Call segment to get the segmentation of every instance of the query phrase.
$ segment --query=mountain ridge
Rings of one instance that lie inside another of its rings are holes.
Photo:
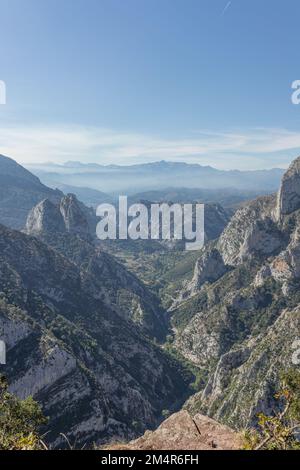
[[[298,338],[300,330],[300,236],[300,204],[298,193],[300,186],[299,157],[291,165],[284,176],[277,195],[261,197],[245,205],[236,212],[219,238],[204,247],[196,264],[193,279],[183,290],[180,297],[173,307],[172,320],[175,332],[174,347],[209,377],[203,390],[189,400],[186,406],[191,411],[204,413],[217,420],[236,428],[257,426],[257,412],[269,414],[280,406],[273,397],[279,385],[280,372],[292,368],[293,344]]]
[[[232,188],[247,190],[266,190],[271,191],[276,189],[285,170],[279,169],[246,171],[236,170],[219,170],[209,166],[202,166],[198,164],[190,164],[182,162],[157,162],[124,166],[118,165],[79,164],[59,165],[39,164],[26,165],[30,170],[40,177],[45,184],[51,185],[55,183],[86,187],[110,193],[125,191],[130,195],[139,192],[166,188],[166,177],[168,186],[183,187],[183,180],[187,188],[217,189]]]

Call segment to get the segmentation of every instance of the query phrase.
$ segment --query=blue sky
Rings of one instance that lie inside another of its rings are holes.
[[[300,23],[300,4],[298,0],[121,0],[0,0],[0,79],[5,81],[7,88],[7,105],[0,105],[0,152],[11,156],[24,163],[29,162],[79,160],[89,162],[129,164],[164,159],[197,162],[223,168],[266,168],[285,165],[300,152],[300,107],[291,104],[291,82],[300,78],[299,55]]]

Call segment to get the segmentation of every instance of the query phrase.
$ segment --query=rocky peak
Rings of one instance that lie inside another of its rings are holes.
[[[284,175],[282,179],[280,189],[278,193],[277,199],[276,216],[277,221],[281,220],[283,216],[291,213],[300,208],[300,156],[294,160]]]
[[[28,216],[25,228],[25,233],[36,236],[39,235],[57,233],[71,233],[79,236],[83,238],[87,238],[89,234],[89,226],[87,218],[80,204],[75,195],[71,194],[63,197],[58,205],[53,204],[50,200],[46,199],[37,204],[30,212]]]
[[[64,221],[67,232],[80,235],[81,236],[88,236],[89,232],[89,226],[88,221],[85,215],[80,206],[79,202],[74,194],[68,194],[61,199],[60,206],[60,211]]]
[[[274,208],[276,204],[275,196],[263,196],[249,203],[237,211],[223,232],[218,243],[218,247],[225,263],[232,266],[236,266],[245,260],[258,255],[267,256],[279,249],[281,247],[282,237],[275,222],[273,220]]]
[[[39,235],[47,233],[65,232],[65,227],[64,220],[57,206],[47,199],[45,199],[35,206],[30,212],[28,216],[25,228],[25,232],[30,235]]]
[[[203,254],[197,261],[195,267],[194,274],[193,278],[191,282],[188,286],[188,290],[190,294],[194,294],[207,282],[212,283],[216,281],[226,273],[229,268],[224,264],[223,259],[219,251],[212,245],[207,245],[203,250]]]

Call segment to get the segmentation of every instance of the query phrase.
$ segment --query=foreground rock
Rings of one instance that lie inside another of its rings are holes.
[[[153,432],[148,431],[140,438],[125,445],[117,445],[105,448],[111,450],[239,450],[242,446],[242,440],[240,436],[227,426],[221,425],[208,417],[198,414],[193,417],[186,411],[182,411],[171,416],[161,424],[157,430]]]

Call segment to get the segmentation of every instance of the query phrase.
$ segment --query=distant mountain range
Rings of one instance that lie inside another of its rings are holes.
[[[172,187],[164,189],[140,192],[131,196],[129,201],[138,202],[142,200],[147,200],[156,203],[166,202],[169,203],[193,203],[197,202],[207,204],[219,204],[226,208],[234,208],[242,203],[254,199],[263,194],[267,194],[271,191],[262,190],[258,191],[237,189],[232,188],[216,189],[179,188],[170,188]],[[60,186],[59,189],[63,189]]]
[[[77,215],[82,212],[88,224],[90,233],[95,234],[97,222],[93,208],[104,202],[109,203],[115,202],[113,197],[100,191],[88,188],[59,184],[59,189],[52,189],[42,184],[38,178],[8,157],[0,156],[0,180],[2,184],[0,191],[0,223],[8,227],[20,230],[24,229],[29,212],[36,206],[40,212],[40,220],[44,220],[42,216],[46,206],[52,217],[57,221],[56,228],[59,232],[61,224],[57,218],[53,207],[61,204],[64,194],[74,194],[78,199],[73,206],[78,206]],[[227,224],[232,213],[231,209],[227,211],[218,203],[209,204],[210,196],[218,202],[217,191],[210,192],[204,197],[206,191],[180,190],[176,193],[176,189],[171,193],[167,191],[145,193],[134,196],[129,200],[130,203],[143,201],[146,205],[157,200],[171,202],[170,195],[180,202],[185,202],[199,200],[207,202],[205,210],[206,218],[206,239],[210,240],[218,237]],[[162,244],[157,241],[147,241],[140,243],[126,241],[126,249],[143,249],[153,251],[174,248],[175,244]],[[242,197],[239,193],[234,201],[241,201]],[[144,199],[142,195],[147,196],[153,196],[153,199]],[[184,246],[184,242],[179,242],[179,246]],[[106,249],[109,244],[105,243]],[[79,215],[79,222],[82,220]]]
[[[164,189],[168,187],[214,189],[233,188],[243,190],[262,191],[260,190],[275,191],[280,183],[284,170],[276,168],[268,170],[246,171],[233,170],[227,171],[220,170],[207,166],[202,166],[198,164],[191,164],[180,162],[171,162],[162,161],[152,163],[124,166],[114,165],[84,164],[80,162],[68,162],[62,165],[52,163],[27,165],[28,169],[40,178],[43,183],[52,186],[63,184],[74,186],[86,187],[110,193],[122,192],[128,194],[144,191]]]

